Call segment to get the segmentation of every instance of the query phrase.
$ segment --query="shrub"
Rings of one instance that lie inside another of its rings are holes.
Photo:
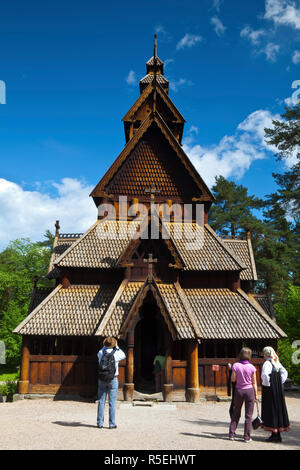
[[[7,384],[3,384],[5,385],[0,385],[0,396],[7,396],[8,393],[6,392],[8,391]]]
[[[292,361],[292,356],[296,350],[292,346],[290,339],[283,339],[278,341],[278,352],[280,361],[285,368],[287,369],[289,378],[293,381],[294,384],[300,384],[300,364],[294,364]]]

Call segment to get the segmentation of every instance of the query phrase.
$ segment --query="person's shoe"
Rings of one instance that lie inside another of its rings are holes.
[[[97,426],[99,429],[103,428],[102,424],[101,426],[97,425]]]
[[[234,441],[235,439],[235,437],[231,437],[230,435],[229,440]]]
[[[275,436],[272,434],[264,441],[269,442],[278,442],[277,440],[277,436]]]
[[[250,438],[248,439],[244,439],[244,442],[247,443],[252,442],[252,439]]]
[[[113,426],[110,426],[109,429],[113,429],[117,428],[117,425]]]

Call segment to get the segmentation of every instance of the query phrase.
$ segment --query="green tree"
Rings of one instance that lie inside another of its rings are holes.
[[[263,207],[263,200],[252,196],[248,195],[248,189],[242,185],[238,185],[231,181],[226,180],[223,176],[217,176],[215,184],[212,189],[216,200],[209,213],[209,222],[212,227],[219,235],[224,236],[230,235],[233,238],[239,236],[244,236],[248,228],[255,232],[261,232],[263,229],[260,221],[253,213],[256,208],[258,210]]]
[[[33,243],[28,239],[18,239],[11,242],[5,250],[0,255],[0,339],[5,342],[6,350],[6,358],[8,364],[16,364],[19,360],[21,338],[17,335],[12,333],[13,329],[26,317],[33,287],[33,280],[36,275],[40,278],[39,286],[52,286],[53,281],[49,281],[46,277],[47,271],[49,264],[51,250],[48,248],[37,243]]]
[[[264,232],[259,240],[256,251],[256,264],[259,275],[259,281],[257,287],[262,290],[269,291],[279,299],[283,296],[288,283],[293,281],[293,273],[296,268],[294,255],[296,248],[296,238],[293,229],[293,224],[287,220],[284,209],[278,202],[269,205],[263,213],[264,219]]]
[[[278,346],[279,356],[282,363],[288,370],[290,378],[296,383],[300,384],[300,364],[296,364],[293,358],[295,351],[292,347],[293,342],[296,340],[300,340],[300,286],[295,286],[290,284],[287,288],[284,297],[282,300],[274,305],[277,321],[280,327],[285,331],[289,338],[280,340]]]
[[[298,104],[291,108],[286,108],[285,113],[281,115],[283,121],[273,120],[273,128],[265,128],[265,137],[268,144],[277,147],[278,151],[276,155],[277,160],[281,160],[288,164],[290,160],[296,162],[286,171],[282,174],[277,173],[273,173],[274,178],[279,187],[278,191],[270,196],[274,202],[279,202],[283,206],[287,213],[297,221],[300,217],[300,154],[299,150],[300,140],[300,105]]]

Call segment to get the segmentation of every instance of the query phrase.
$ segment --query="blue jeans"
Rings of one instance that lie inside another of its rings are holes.
[[[107,392],[109,397],[109,427],[113,427],[116,426],[115,416],[116,412],[116,405],[118,389],[118,380],[116,376],[112,381],[108,383],[98,380],[98,403],[97,422],[97,426],[103,426],[104,418],[104,411]]]

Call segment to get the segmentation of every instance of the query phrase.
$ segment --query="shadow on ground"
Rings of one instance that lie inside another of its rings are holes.
[[[54,421],[56,422],[52,422],[52,424],[56,424],[61,426],[74,427],[82,427],[97,428],[97,426],[95,425],[85,424],[81,422],[74,422],[58,421]]]
[[[286,446],[300,447],[300,423],[291,421],[291,429],[289,432],[285,432],[281,433],[282,437],[282,443]],[[216,433],[207,431],[202,433],[191,433],[181,432],[182,435],[190,436],[199,438],[216,439],[228,440],[228,432],[224,433]],[[229,425],[230,421],[224,422],[205,419],[200,419],[198,420],[182,420],[193,424],[197,424],[201,426],[218,427],[229,429]],[[251,436],[253,441],[260,442],[265,442],[270,433],[268,433],[262,430],[256,430],[255,433],[261,432],[261,435],[256,434]],[[238,429],[243,432],[244,419],[240,421]],[[277,447],[280,449],[280,442]],[[242,440],[242,439],[237,438],[237,441]]]

